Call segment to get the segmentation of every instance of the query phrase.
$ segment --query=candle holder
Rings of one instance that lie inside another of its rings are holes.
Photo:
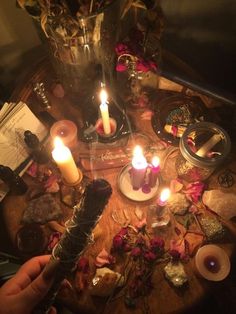
[[[116,134],[117,125],[116,120],[112,118],[109,118],[110,127],[111,131],[110,134],[105,134],[103,126],[103,123],[101,118],[99,118],[96,123],[95,126],[96,131],[98,135],[102,137],[107,138],[114,136],[115,132]]]
[[[228,275],[230,271],[230,261],[228,256],[224,250],[218,246],[214,245],[205,245],[199,249],[195,257],[195,264],[198,274],[202,277],[208,280],[213,281],[220,281],[226,278]]]
[[[118,176],[117,182],[120,192],[128,198],[135,201],[146,201],[151,199],[157,195],[159,186],[160,184],[160,177],[158,176],[156,184],[153,188],[145,189],[145,183],[144,181],[144,186],[137,190],[133,189],[131,182],[130,172],[132,168],[132,164],[129,164],[122,168],[122,169]]]
[[[83,174],[80,169],[81,168],[77,168],[78,174],[79,176],[77,181],[73,183],[68,183],[62,176],[62,180],[63,184],[69,187],[74,187],[78,186],[81,182],[83,178]]]
[[[87,184],[91,181],[87,176],[82,174],[79,168],[78,170],[81,175],[78,181],[73,184],[69,184],[63,180],[62,179],[62,183],[60,186],[60,200],[64,205],[69,207],[71,208],[77,204],[79,204],[78,203],[85,188]]]
[[[105,135],[103,131],[99,126],[101,126],[100,121],[99,114],[99,102],[98,97],[93,96],[88,102],[82,112],[84,124],[83,128],[79,130],[79,139],[84,142],[89,143],[97,142],[103,144],[110,144],[120,146],[120,143],[124,138],[129,136],[132,132],[133,127],[128,116],[127,115],[125,109],[119,96],[108,91],[109,97],[109,109],[110,123],[113,123],[112,128],[113,130],[111,134]]]
[[[72,148],[76,145],[77,141],[77,127],[75,123],[69,120],[59,120],[53,124],[50,130],[50,136],[53,138],[57,137],[56,136],[61,138],[65,146]]]

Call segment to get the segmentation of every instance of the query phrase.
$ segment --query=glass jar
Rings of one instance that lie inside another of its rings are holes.
[[[180,152],[176,160],[176,170],[179,177],[187,181],[187,182],[202,181],[206,180],[223,161],[230,152],[231,142],[229,137],[225,130],[213,123],[207,122],[199,122],[188,127],[183,134],[180,140],[180,147],[179,145]]]
[[[67,93],[78,101],[80,95],[80,101],[87,100],[91,95],[96,87],[97,81],[112,82],[114,74],[115,64],[115,46],[120,37],[126,37],[129,31],[137,21],[133,16],[134,11],[133,7],[127,7],[127,0],[113,0],[109,4],[105,5],[98,10],[87,15],[82,15],[72,16],[70,12],[63,7],[56,6],[55,10],[48,16],[45,28],[51,54],[51,60],[59,79],[62,83]],[[140,14],[146,11],[139,9]]]

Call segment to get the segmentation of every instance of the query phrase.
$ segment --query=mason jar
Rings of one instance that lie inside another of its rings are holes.
[[[230,152],[231,142],[227,132],[219,126],[213,123],[207,122],[199,122],[188,127],[183,134],[180,140],[179,148],[180,152],[176,160],[176,170],[179,178],[188,181],[186,182],[202,181],[206,180],[225,159]]]

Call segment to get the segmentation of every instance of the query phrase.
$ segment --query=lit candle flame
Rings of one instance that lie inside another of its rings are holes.
[[[133,152],[133,156],[135,157],[138,157],[143,156],[143,151],[141,147],[142,146],[137,145],[137,147],[136,145]]]
[[[163,203],[164,203],[169,199],[170,195],[170,189],[168,188],[166,188],[162,190],[160,197],[160,202]]]
[[[145,157],[144,157],[142,148],[139,145],[135,146],[135,147],[133,151],[133,155],[132,164],[135,169],[143,169],[147,167],[147,162]]]
[[[152,163],[151,161],[153,167],[155,167],[155,168],[159,166],[160,164],[160,160],[158,156],[154,156],[152,159]]]
[[[108,96],[107,95],[107,91],[106,93],[105,89],[102,89],[100,93],[100,99],[102,104],[106,103],[107,101]]]
[[[54,147],[57,148],[64,147],[65,146],[63,142],[60,138],[61,137],[57,137],[57,135],[54,140]]]

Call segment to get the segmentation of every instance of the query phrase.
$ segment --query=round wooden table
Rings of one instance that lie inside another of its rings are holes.
[[[155,269],[153,276],[154,287],[147,299],[149,306],[150,313],[178,313],[189,309],[206,297],[209,289],[213,289],[213,284],[201,278],[196,274],[194,264],[194,258],[191,258],[189,262],[184,265],[188,278],[188,285],[183,289],[174,289],[165,278],[163,270],[165,263],[160,263]],[[130,200],[121,193],[117,184],[117,179],[122,168],[122,164],[120,167],[116,167],[105,169],[98,169],[91,171],[82,168],[83,173],[90,178],[104,178],[111,184],[113,191],[111,198],[105,209],[101,219],[98,225],[98,233],[95,238],[95,243],[89,246],[85,253],[93,262],[99,252],[104,248],[109,252],[112,244],[112,240],[114,236],[121,228],[121,224],[115,222],[112,217],[115,210],[121,214],[124,208],[129,217],[130,224],[135,224],[138,220],[137,216],[135,212],[138,207],[145,217],[150,205],[155,201],[153,199],[143,202],[138,202]],[[78,127],[82,127],[83,123],[80,112],[79,107],[71,103],[69,97],[58,98],[53,95],[52,90],[52,86],[56,81],[55,75],[50,63],[46,60],[41,60],[22,81],[13,92],[11,101],[24,101],[37,116],[43,109],[41,103],[33,91],[33,86],[36,82],[43,81],[45,85],[51,105],[50,113],[56,120],[67,119],[77,122]],[[130,313],[131,310],[125,306],[123,298],[115,299],[105,306],[105,299],[97,297],[91,297],[87,291],[79,293],[74,290],[67,289],[59,294],[59,300],[65,304],[72,310],[77,313],[99,313],[105,308],[105,313]],[[16,235],[21,225],[22,214],[27,204],[27,195],[19,196],[8,194],[3,201],[3,216],[11,239],[14,244],[16,243]],[[135,123],[137,133],[145,134],[151,140],[152,144],[157,145],[161,143],[151,126],[150,120],[143,120],[139,111],[131,110],[129,113]],[[72,150],[76,161],[83,156],[89,156],[91,151],[89,145],[79,142],[77,146]],[[61,206],[64,215],[63,219],[64,223],[71,215],[72,209],[62,203]],[[182,88],[177,84],[165,81],[165,86],[167,90],[179,91]],[[136,308],[131,311],[136,314],[142,313],[142,301],[140,300]],[[230,242],[223,245],[227,252],[232,252],[233,245]],[[217,187],[218,184],[215,176],[209,182],[210,187]],[[30,187],[32,183],[32,178],[24,174],[24,178]],[[122,149],[133,146],[131,138]],[[48,234],[53,226],[43,226]],[[169,179],[176,177],[173,169]],[[101,154],[101,150],[99,149],[92,154]],[[230,191],[236,191],[235,186]],[[115,150],[121,148],[116,146]],[[107,149],[103,147],[103,152]],[[221,284],[217,284],[218,289]],[[112,152],[113,148],[109,148]]]

